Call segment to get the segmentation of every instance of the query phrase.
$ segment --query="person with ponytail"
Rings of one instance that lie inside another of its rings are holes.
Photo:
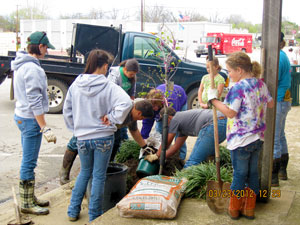
[[[75,184],[68,209],[68,216],[70,221],[78,221],[81,208],[81,204],[90,178],[92,179],[91,194],[88,207],[89,221],[92,221],[103,214],[102,203],[104,195],[104,187],[106,178],[106,174],[114,142],[114,134],[117,129],[117,124],[122,124],[132,108],[133,104],[130,98],[121,87],[108,80],[105,76],[107,72],[108,66],[111,62],[111,58],[110,54],[103,50],[95,49],[90,52],[84,72],[77,77],[70,87],[67,94],[63,109],[63,114],[66,126],[73,134],[77,139],[78,154],[80,159],[80,171]]]
[[[254,212],[256,201],[256,197],[259,192],[258,162],[259,158],[259,153],[262,147],[266,125],[265,119],[267,108],[273,108],[274,102],[265,83],[259,77],[262,70],[258,62],[251,62],[250,58],[246,53],[240,52],[230,54],[226,61],[226,67],[231,80],[236,83],[230,89],[225,99],[224,103],[218,100],[218,89],[210,89],[208,92],[208,98],[209,104],[212,104],[227,117],[227,147],[230,151],[233,169],[233,180],[231,186],[231,193],[228,211],[229,216],[233,219],[238,219],[241,214],[249,219],[254,219]]]

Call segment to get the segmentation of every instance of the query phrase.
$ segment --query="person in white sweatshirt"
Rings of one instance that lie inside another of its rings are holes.
[[[90,177],[92,177],[92,186],[88,212],[90,221],[94,220],[103,213],[102,208],[102,202],[107,169],[114,141],[114,133],[117,129],[116,124],[122,124],[131,109],[133,104],[130,98],[122,88],[109,80],[105,76],[111,59],[110,55],[106,51],[95,49],[90,52],[84,72],[78,76],[69,88],[64,105],[63,112],[64,119],[67,127],[77,139],[78,152],[81,164],[80,172],[77,178],[68,209],[68,216],[70,221],[74,221],[78,220],[82,202]]]
[[[11,63],[11,67],[14,72],[14,92],[16,100],[14,119],[21,133],[22,153],[22,159],[20,171],[20,180],[19,187],[21,212],[39,215],[49,214],[49,210],[46,208],[41,208],[49,205],[49,201],[38,200],[34,194],[35,178],[34,170],[37,165],[37,161],[40,149],[43,134],[47,141],[56,143],[56,137],[50,128],[46,125],[45,115],[48,111],[47,78],[43,68],[41,68],[39,60],[43,58],[47,52],[47,48],[51,48],[54,49],[54,47],[49,41],[45,32],[40,32],[38,31],[31,34],[27,40],[27,52],[23,51],[17,52],[16,58]]]

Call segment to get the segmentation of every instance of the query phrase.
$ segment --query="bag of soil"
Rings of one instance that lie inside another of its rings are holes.
[[[119,212],[120,216],[125,217],[149,218],[170,219],[174,218],[177,213],[177,209],[185,190],[185,185],[187,181],[185,178],[180,179],[173,177],[158,175],[153,176],[149,176],[139,180],[136,184],[131,190],[117,205]]]

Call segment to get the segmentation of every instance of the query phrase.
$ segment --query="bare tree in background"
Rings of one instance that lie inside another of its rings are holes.
[[[130,17],[130,15],[128,11],[124,11],[122,15],[122,20],[128,20]]]
[[[110,19],[115,19],[113,20],[117,19],[119,11],[118,9],[114,8],[110,11]]]
[[[216,23],[224,23],[226,22],[225,19],[221,17],[219,12],[217,11],[216,11],[210,15],[209,22]]]
[[[146,7],[144,14],[144,21],[147,22],[173,22],[177,21],[178,15],[176,18],[173,13],[162,6],[155,5],[157,6]],[[140,20],[140,13],[138,13],[137,19]]]
[[[190,21],[192,22],[201,21],[208,21],[208,17],[207,19],[206,17],[202,15],[198,12],[194,10],[187,10],[189,11],[185,11],[183,15],[185,16],[189,16],[190,18],[189,22]]]
[[[105,14],[103,10],[101,9],[92,9],[88,14],[88,18],[91,19],[103,19],[105,18]]]
[[[245,23],[246,22],[242,16],[237,14],[232,14],[234,15],[230,15],[225,21],[226,23],[235,24]]]

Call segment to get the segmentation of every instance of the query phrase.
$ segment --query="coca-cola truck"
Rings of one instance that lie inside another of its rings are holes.
[[[236,51],[242,51],[248,53],[252,53],[252,35],[250,34],[236,34],[216,33],[207,33],[207,37],[201,38],[200,43],[195,51],[197,57],[199,57],[204,54],[208,54],[208,45],[212,45],[213,51],[215,55],[222,54],[229,54]]]

